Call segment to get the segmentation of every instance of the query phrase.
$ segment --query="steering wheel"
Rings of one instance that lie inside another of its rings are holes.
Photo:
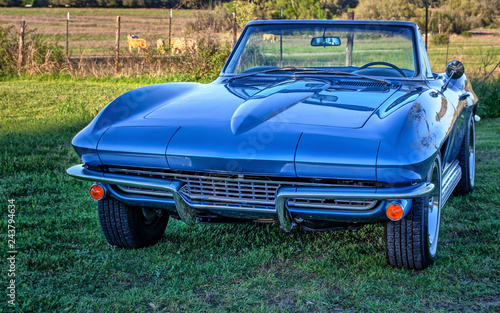
[[[371,62],[364,65],[360,67],[355,71],[358,71],[367,68],[374,65],[382,65],[390,67],[398,71],[403,77],[407,77],[406,75],[400,68],[393,64],[387,62],[383,62],[378,61],[374,62]]]

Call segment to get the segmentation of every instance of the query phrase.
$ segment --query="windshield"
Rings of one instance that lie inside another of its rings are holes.
[[[397,77],[410,77],[417,76],[413,44],[413,30],[409,27],[397,26],[359,25],[277,25],[263,25],[249,26],[234,54],[225,69],[224,74],[244,74],[286,67],[295,67],[332,70],[374,76]]]

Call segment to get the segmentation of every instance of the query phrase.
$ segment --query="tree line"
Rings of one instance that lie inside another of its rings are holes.
[[[0,0],[0,6],[22,6],[29,4],[35,7],[58,6],[85,7],[163,8],[186,9],[217,9],[218,15],[222,9],[228,13],[236,12],[240,18],[239,27],[243,26],[248,21],[254,19],[345,19],[345,13],[349,11],[355,11],[355,19],[382,20],[401,20],[414,21],[423,29],[425,22],[425,7],[429,6],[429,31],[434,32],[447,32],[450,26],[452,32],[459,33],[480,27],[497,27],[498,15],[500,15],[500,0],[318,0],[238,0],[234,1],[222,0]],[[450,16],[450,4],[453,4],[452,10]]]

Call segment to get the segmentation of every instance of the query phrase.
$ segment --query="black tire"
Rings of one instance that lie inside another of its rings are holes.
[[[458,157],[459,162],[462,172],[462,176],[454,191],[454,195],[465,195],[469,193],[474,190],[475,170],[475,128],[474,117],[472,113],[466,128],[464,137]]]
[[[169,216],[166,212],[154,210],[154,209],[130,206],[111,198],[98,201],[98,210],[101,227],[105,237],[110,244],[122,248],[140,248],[152,245],[158,242],[162,237],[168,222]]]
[[[431,194],[417,199],[413,199],[411,211],[402,219],[398,221],[390,221],[385,224],[386,256],[389,264],[393,267],[398,268],[421,270],[426,268],[434,263],[436,256],[440,222],[441,204],[441,165],[440,156],[438,155],[432,165],[427,176],[427,181],[431,182],[436,186]]]

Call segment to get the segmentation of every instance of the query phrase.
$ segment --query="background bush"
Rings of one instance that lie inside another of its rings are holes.
[[[197,49],[193,49],[183,56],[176,69],[177,72],[189,73],[194,74],[197,80],[205,79],[208,80],[212,80],[216,79],[221,71],[230,52],[230,47],[228,43],[222,43],[214,36],[209,36],[198,39],[197,43]]]
[[[16,37],[12,27],[3,28],[0,24],[0,75],[9,75],[15,73],[17,61],[16,50]]]
[[[106,58],[102,60],[90,63],[82,59],[66,59],[64,48],[55,42],[48,39],[44,39],[32,29],[26,29],[22,66],[18,69],[18,34],[15,28],[11,27],[5,28],[0,25],[0,76],[44,74],[56,74],[65,73],[74,76],[83,76],[100,77],[109,75],[126,76],[141,75],[145,73],[155,77],[161,77],[167,74],[182,74],[189,73],[192,79],[199,81],[210,81],[217,78],[230,52],[231,48],[228,42],[222,43],[219,38],[209,31],[197,35],[196,47],[182,53],[171,56],[162,54],[160,50],[152,49],[145,51],[140,55],[132,55],[127,58],[121,58],[119,69],[115,69],[115,58]]]
[[[17,72],[21,72],[29,74],[52,73],[57,73],[64,67],[65,59],[63,48],[54,41],[45,40],[33,30],[27,29],[25,34],[24,41],[23,60],[20,68],[18,68],[19,50],[17,28],[9,27],[5,28],[0,25],[0,76],[6,76],[11,75]]]
[[[500,117],[500,78],[496,77],[491,77],[477,88],[474,88],[474,92],[475,92],[479,100],[478,110],[477,112],[482,118],[487,117],[493,118]],[[474,87],[474,81],[473,84]]]
[[[213,11],[199,11],[195,13],[195,17],[194,21],[188,22],[188,31],[203,32],[222,32],[231,30],[232,24],[230,15],[228,11],[225,7],[221,6],[217,6]]]
[[[453,0],[453,5],[450,25],[450,15],[449,0],[427,0],[430,6],[428,21],[428,32],[439,33],[439,24],[441,24],[441,33],[447,33],[451,25],[451,32],[459,34],[462,32],[481,27],[497,27],[496,16],[500,11],[500,0]],[[425,0],[385,0],[381,1],[371,0],[360,0],[355,10],[356,14],[356,19],[381,20],[408,20],[416,22],[422,30],[425,29]]]
[[[440,34],[435,34],[431,36],[430,35],[430,40],[433,45],[444,45],[448,44],[449,40],[448,35],[447,33],[442,33]]]

